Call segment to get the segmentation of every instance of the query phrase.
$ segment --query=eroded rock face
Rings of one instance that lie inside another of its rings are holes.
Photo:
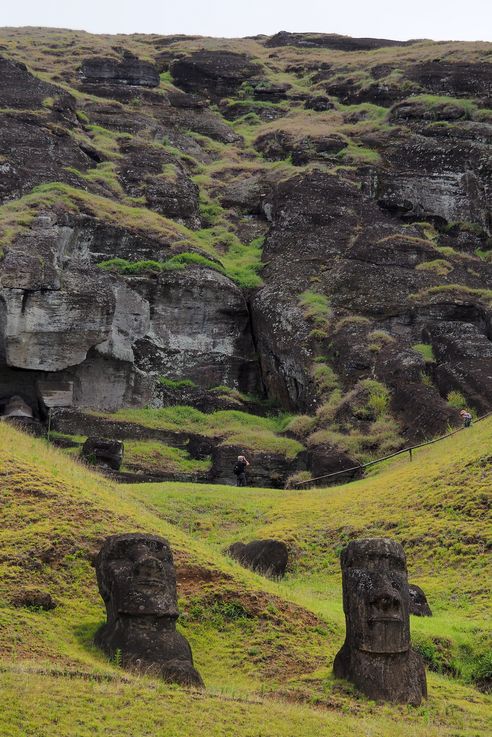
[[[448,95],[452,97],[472,96],[490,99],[492,95],[492,64],[488,63],[455,62],[441,61],[429,61],[412,66],[407,73],[409,79],[416,81],[426,89],[438,95]]]
[[[160,375],[187,376],[204,388],[223,384],[250,392],[262,391],[251,331],[247,303],[240,289],[229,279],[218,272],[200,267],[191,267],[184,271],[163,272],[162,276],[125,278],[96,267],[98,263],[114,256],[128,260],[163,260],[171,256],[172,238],[157,240],[87,216],[48,211],[41,215],[10,246],[4,258],[0,278],[0,357],[6,367],[33,372],[33,383],[43,374],[73,383],[73,401],[76,406],[115,410],[123,406],[147,405],[154,395],[154,387]]]
[[[440,218],[444,221],[476,222],[486,229],[490,229],[490,190],[492,179],[492,171],[488,144],[481,142],[479,137],[458,142],[452,138],[431,137],[423,131],[397,141],[392,135],[383,143],[385,159],[389,165],[378,174],[376,198],[382,206],[401,215],[416,219]]]
[[[265,46],[269,47],[275,47],[288,45],[309,48],[326,48],[343,51],[362,51],[392,46],[405,46],[416,42],[413,41],[401,41],[384,39],[366,38],[356,38],[335,34],[307,33],[293,33],[282,31],[267,39]]]
[[[214,99],[221,99],[235,93],[243,83],[261,78],[261,68],[256,64],[245,54],[223,51],[207,51],[203,50],[192,53],[187,57],[173,61],[170,66],[171,73],[176,84],[187,92],[196,93],[202,95],[207,94]]]
[[[262,205],[272,224],[263,248],[265,286],[252,300],[252,315],[264,382],[270,396],[275,396],[283,405],[311,412],[318,392],[310,369],[316,353],[329,355],[330,364],[352,389],[359,379],[375,374],[391,391],[391,404],[404,432],[414,438],[441,432],[457,417],[444,400],[449,391],[458,389],[483,410],[490,404],[491,390],[487,383],[490,339],[490,308],[480,296],[492,277],[489,263],[481,262],[478,270],[472,269],[463,258],[447,264],[437,243],[425,237],[417,225],[406,224],[374,200],[371,188],[361,192],[349,182],[319,171],[285,180],[264,198]],[[310,323],[304,314],[300,298],[306,289],[326,296],[329,328],[315,340],[310,337]],[[435,347],[435,362],[428,366],[412,346],[424,342]],[[384,345],[372,345],[374,331],[388,334]],[[487,200],[480,196],[476,201],[477,208],[487,208]],[[463,284],[454,296],[450,284]],[[447,274],[438,276],[434,269],[441,266]],[[422,382],[426,372],[432,381]]]
[[[326,161],[335,160],[336,155],[347,146],[347,142],[339,135],[334,135],[302,136],[298,138],[288,132],[278,131],[273,131],[259,136],[255,143],[255,147],[269,160],[280,160],[291,156],[293,164],[297,166],[304,165],[310,161]]]
[[[200,223],[198,208],[198,187],[192,181],[180,162],[165,152],[133,143],[127,143],[121,147],[125,156],[120,167],[120,179],[126,192],[133,197],[144,197],[148,207],[162,215],[192,227],[198,227]]]
[[[13,108],[22,110],[40,108],[46,100],[56,99],[59,106],[62,102],[69,111],[75,116],[75,100],[71,95],[61,88],[46,82],[32,75],[27,69],[26,64],[0,57],[0,108]]]
[[[74,97],[55,85],[44,82],[28,72],[25,65],[0,57],[0,142],[2,153],[0,165],[0,201],[24,195],[43,182],[60,181],[76,184],[78,180],[73,173],[74,169],[84,171],[93,166],[95,162],[70,134],[78,125],[75,112],[76,102]]]
[[[21,397],[17,395],[14,395],[7,401],[3,410],[2,415],[4,417],[19,417],[33,419],[33,411],[31,406]]]
[[[191,649],[186,639],[176,631],[176,620],[178,616],[175,569],[171,550],[167,541],[157,536],[138,534],[122,534],[108,537],[95,559],[95,565],[99,589],[106,606],[107,622],[96,634],[95,641],[111,658],[119,651],[123,666],[146,673],[156,673],[167,681],[189,686],[203,687],[203,681],[193,666]]]
[[[133,85],[148,87],[155,87],[159,85],[160,81],[157,69],[150,63],[139,59],[127,52],[121,60],[110,58],[90,58],[83,61],[80,71],[81,81],[93,84],[110,84]]]
[[[256,572],[271,578],[281,578],[284,576],[288,561],[288,551],[287,546],[282,542],[277,540],[270,539],[266,540],[255,540],[245,544],[241,542],[233,543],[228,549],[227,553],[245,567],[250,568]]]
[[[266,451],[262,452],[256,451],[253,457],[248,454],[251,464],[246,471],[247,485],[253,487],[284,488],[287,478],[297,471],[306,469],[306,460],[302,452],[294,458],[287,458],[284,454]],[[233,471],[238,456],[245,452],[239,446],[220,443],[212,450],[212,467],[210,471],[210,478],[216,482],[235,486],[237,479]]]
[[[405,556],[401,545],[389,539],[375,538],[350,542],[342,553],[341,559],[344,613],[346,620],[346,639],[334,662],[334,676],[352,681],[361,691],[371,699],[418,705],[427,694],[424,665],[421,656],[411,649],[409,621],[409,596]]]
[[[420,587],[414,584],[409,584],[409,608],[410,614],[417,616],[432,616],[432,612],[424,592]]]
[[[230,279],[215,271],[202,268],[173,272],[164,272],[155,280],[139,286],[148,302],[152,303],[152,314],[148,336],[138,344],[137,366],[146,371],[153,370],[172,377],[186,377],[203,386],[213,387],[222,384],[237,387],[246,392],[258,392],[259,384],[258,366],[254,353],[247,304],[241,291]]]

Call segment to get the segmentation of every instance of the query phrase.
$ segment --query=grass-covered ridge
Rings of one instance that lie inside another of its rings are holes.
[[[122,409],[110,415],[98,412],[94,414],[112,419],[137,424],[151,429],[181,432],[185,428],[187,432],[195,432],[202,435],[221,438],[222,444],[238,444],[251,451],[279,452],[289,458],[295,457],[303,448],[302,443],[281,434],[286,428],[291,418],[288,414],[271,415],[267,417],[261,417],[238,410],[224,410],[206,413],[187,405],[179,405],[160,409],[146,408],[138,409],[130,408]]]

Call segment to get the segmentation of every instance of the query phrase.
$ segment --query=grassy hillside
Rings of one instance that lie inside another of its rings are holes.
[[[168,484],[117,487],[50,446],[0,425],[0,453],[2,533],[0,547],[0,678],[2,698],[0,736],[51,735],[82,737],[86,735],[229,735],[274,737],[331,733],[392,737],[400,735],[485,735],[488,698],[474,686],[486,670],[486,535],[485,506],[490,462],[485,451],[492,435],[492,422],[485,422],[433,449],[420,452],[412,466],[400,460],[371,479],[335,489],[294,492]],[[332,658],[343,639],[337,554],[346,539],[363,534],[389,534],[405,544],[413,581],[424,585],[436,614],[434,620],[412,620],[414,640],[437,672],[429,672],[429,701],[417,708],[373,704],[331,676]],[[180,627],[192,644],[195,660],[208,688],[200,695],[125,672],[92,647],[93,634],[104,619],[91,559],[104,536],[112,532],[144,530],[168,536],[175,552],[181,612]],[[267,534],[287,540],[297,555],[285,583],[273,583],[240,568],[220,552],[229,541]],[[49,592],[59,605],[51,612],[27,605],[32,591]]]
[[[333,618],[342,626],[340,579],[338,555],[342,547],[349,539],[365,536],[391,536],[402,543],[407,553],[411,581],[422,586],[428,594],[435,616],[430,620],[414,619],[414,640],[432,669],[480,682],[486,672],[491,673],[490,640],[486,633],[486,619],[490,611],[490,562],[491,528],[487,510],[490,505],[490,469],[492,459],[483,452],[492,440],[492,423],[489,419],[466,432],[417,452],[412,463],[401,457],[370,478],[343,486],[327,489],[282,491],[249,489],[239,492],[226,487],[208,487],[179,484],[134,486],[131,493],[169,521],[187,531],[195,538],[205,540],[218,550],[236,540],[272,537],[289,542],[293,557],[291,572],[283,586],[286,593],[321,616]]]

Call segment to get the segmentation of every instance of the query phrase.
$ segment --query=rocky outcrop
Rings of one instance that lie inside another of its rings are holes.
[[[311,161],[334,161],[338,153],[348,146],[347,141],[340,135],[297,136],[287,132],[274,130],[261,135],[255,140],[255,147],[269,160],[281,160],[291,156],[292,162],[295,166],[302,166]]]
[[[468,96],[479,97],[489,101],[492,97],[492,64],[488,63],[453,62],[435,60],[413,65],[406,73],[407,78],[416,82],[423,88],[437,95],[448,95],[452,97],[464,97]]]
[[[356,38],[335,34],[309,33],[293,33],[281,31],[268,39],[264,45],[268,47],[295,46],[303,48],[323,48],[341,51],[366,51],[384,47],[399,46],[406,46],[415,43],[415,41],[401,41],[384,39],[364,38]]]
[[[191,227],[199,227],[200,223],[198,198],[199,190],[180,161],[166,152],[155,147],[146,146],[132,142],[125,142],[121,148],[124,157],[119,168],[119,178],[127,194],[134,198],[145,197],[146,206],[164,216],[175,220]]]
[[[0,105],[1,109],[10,108],[24,111],[43,108],[43,104],[46,111],[52,107],[60,113],[64,114],[72,120],[75,118],[75,109],[76,105],[74,97],[61,88],[40,79],[29,72],[25,64],[8,59],[2,56],[0,60]]]
[[[148,333],[136,346],[136,364],[140,369],[166,375],[172,378],[177,376],[190,379],[202,386],[211,387],[223,384],[249,392],[259,392],[260,380],[251,332],[248,308],[242,291],[229,279],[216,271],[199,267],[178,271],[164,272],[153,280],[135,280],[131,283],[152,306],[152,313]]]
[[[440,218],[442,222],[464,221],[480,224],[485,230],[490,230],[490,194],[492,183],[492,171],[488,144],[482,142],[476,134],[468,140],[428,136],[435,131],[421,131],[411,136],[390,135],[381,140],[381,150],[384,156],[385,164],[375,176],[374,195],[382,206],[399,215],[412,219],[422,220]]]
[[[155,87],[159,85],[160,81],[157,69],[151,64],[138,58],[127,51],[122,59],[106,58],[89,58],[84,60],[80,69],[80,77],[83,82],[90,84],[104,84],[133,85],[147,87]]]
[[[248,458],[250,465],[246,470],[247,485],[251,487],[284,488],[288,477],[297,471],[306,469],[306,462],[303,452],[294,458],[289,458],[280,453],[256,451],[252,454],[248,453]],[[230,445],[219,442],[212,452],[212,466],[209,477],[217,483],[235,485],[237,480],[233,470],[239,455],[245,452],[244,448],[236,445]]]
[[[223,51],[211,51],[202,50],[193,53],[186,57],[173,61],[169,67],[175,84],[187,92],[208,95],[211,99],[218,100],[236,93],[243,83],[258,80],[262,77],[260,66],[254,62],[245,54]]]
[[[85,216],[58,214],[54,211],[37,217],[31,228],[16,239],[6,254],[0,279],[0,321],[2,332],[1,354],[6,366],[46,374],[59,373],[60,379],[74,381],[73,404],[114,410],[126,404],[144,404],[150,400],[156,382],[160,375],[189,377],[205,388],[222,384],[248,392],[260,392],[260,379],[251,332],[248,308],[243,293],[231,280],[214,270],[193,266],[183,271],[163,272],[160,276],[125,278],[97,269],[96,263],[112,256],[132,260],[164,258],[165,244]]]
[[[0,201],[18,197],[32,190],[36,185],[54,180],[72,183],[79,183],[72,170],[86,170],[96,164],[90,155],[90,147],[80,146],[72,134],[78,124],[75,112],[76,102],[74,97],[55,85],[44,82],[30,73],[25,65],[0,57],[0,137],[2,156],[0,163]]]

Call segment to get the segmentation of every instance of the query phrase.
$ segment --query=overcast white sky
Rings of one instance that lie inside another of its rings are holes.
[[[234,37],[258,34],[272,34],[280,30],[330,32],[358,36],[367,36],[398,39],[420,38],[474,40],[492,40],[492,0],[368,0],[169,0],[50,0],[0,0],[0,26],[45,26],[87,30],[94,33],[148,33],[171,34],[179,33]]]

